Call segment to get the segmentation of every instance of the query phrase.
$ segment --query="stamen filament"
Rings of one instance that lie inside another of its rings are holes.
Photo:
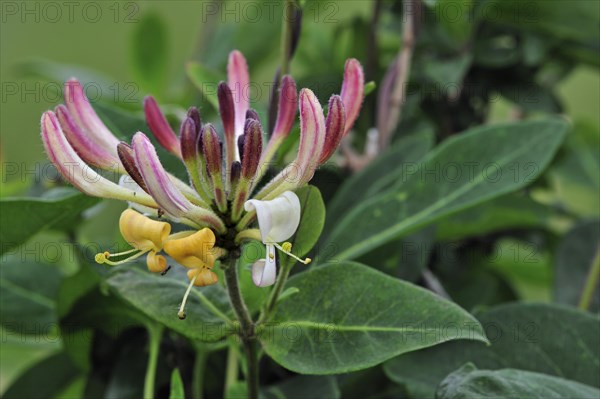
[[[107,258],[112,257],[114,257],[128,254],[139,250],[135,248],[133,248],[131,249],[123,252],[117,253],[108,253]],[[106,255],[106,252],[105,253]]]
[[[199,273],[197,273],[190,282],[185,293],[183,298],[182,303],[178,312],[178,318],[182,320],[186,318],[186,314],[184,310],[187,300],[188,297],[194,284],[197,277],[198,277]]]
[[[107,264],[113,266],[119,265],[128,262],[137,258],[145,254],[151,250],[147,250],[145,251],[141,251],[129,257],[119,261],[112,261],[108,260],[108,257],[114,256],[118,254],[108,254],[108,256],[104,253],[100,253],[95,256],[95,261],[100,264]],[[134,252],[132,251],[128,251],[127,253]]]
[[[288,251],[283,247],[276,243],[272,244],[282,252],[302,263],[306,265],[312,262],[311,258],[300,259],[300,258]],[[285,247],[292,249],[290,248],[291,244],[289,245],[285,245],[290,243],[284,243]]]

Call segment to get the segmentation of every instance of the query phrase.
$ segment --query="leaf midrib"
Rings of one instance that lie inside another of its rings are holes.
[[[424,328],[401,327],[379,326],[342,325],[324,322],[320,323],[308,320],[289,320],[284,322],[284,326],[279,326],[275,325],[273,329],[281,329],[289,327],[289,325],[297,326],[309,329],[322,329],[325,327],[335,327],[335,331],[350,332],[394,332],[403,333],[407,332],[412,333],[431,333],[432,329]],[[475,339],[486,342],[481,335],[474,335]]]

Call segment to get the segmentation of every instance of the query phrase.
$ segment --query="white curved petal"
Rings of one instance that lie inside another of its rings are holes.
[[[299,224],[301,211],[300,202],[296,194],[290,191],[286,191],[276,198],[268,201],[252,200],[246,201],[244,207],[246,211],[256,210],[262,241],[265,243],[281,242],[290,238],[296,231]]]
[[[262,259],[255,262],[252,267],[252,276],[254,284],[259,287],[263,287],[270,286],[274,284],[276,279],[276,268],[275,249],[272,245],[268,245],[266,259]]]

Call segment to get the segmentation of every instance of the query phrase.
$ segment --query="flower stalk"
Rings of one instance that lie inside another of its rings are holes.
[[[222,261],[222,267],[224,271],[229,300],[240,324],[240,329],[239,333],[247,359],[247,376],[246,376],[248,391],[248,397],[252,399],[258,399],[258,390],[259,386],[258,373],[258,361],[255,331],[255,325],[251,317],[247,307],[243,299],[240,288],[237,270],[237,258],[230,256]]]

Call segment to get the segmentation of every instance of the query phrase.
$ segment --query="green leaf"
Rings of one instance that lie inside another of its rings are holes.
[[[313,247],[318,241],[325,222],[325,206],[320,192],[317,187],[309,185],[296,190],[301,206],[301,216],[298,229],[293,237],[288,241],[292,243],[292,253],[299,257],[305,256]],[[281,256],[281,262],[287,264],[297,262],[289,256]]]
[[[301,374],[326,374],[343,373],[370,367],[399,354],[438,344],[445,341],[456,339],[486,340],[477,321],[464,310],[424,289],[396,279],[357,263],[347,262],[313,268],[309,271],[298,274],[289,280],[287,287],[296,287],[300,290],[293,298],[279,304],[272,320],[259,331],[259,337],[267,354],[284,367]]]
[[[43,360],[33,366],[22,374],[3,394],[3,398],[7,399],[40,398],[50,398],[55,396],[68,386],[78,375],[78,371],[65,353],[58,353]]]
[[[554,297],[556,302],[576,306],[579,304],[585,283],[590,276],[590,269],[597,253],[600,249],[599,245],[600,241],[600,220],[591,220],[579,223],[568,232],[560,243],[555,257],[554,272]],[[590,310],[598,312],[600,309],[600,289],[596,287],[593,298],[591,302]]]
[[[495,371],[485,370],[478,370],[473,364],[467,364],[446,377],[441,383],[436,392],[436,399],[447,399],[508,398],[525,398],[536,399],[561,398],[594,399],[600,397],[600,391],[596,388],[565,379],[527,371],[512,369],[504,369]]]
[[[336,379],[331,376],[296,376],[278,384],[267,387],[261,392],[261,396],[265,399],[293,399],[320,398],[335,399],[340,398],[340,393]]]
[[[0,255],[4,254],[27,241],[30,237],[43,230],[61,227],[73,227],[68,225],[76,220],[81,212],[97,203],[98,199],[89,197],[70,189],[59,189],[56,197],[50,198],[0,198],[0,206],[2,210],[0,214]]]
[[[514,303],[495,307],[479,315],[478,319],[486,330],[486,334],[492,345],[488,347],[469,342],[451,342],[397,357],[384,364],[384,369],[389,378],[405,387],[411,397],[434,398],[435,388],[445,376],[468,361],[480,368],[494,370],[508,367],[552,375],[572,380],[595,387],[600,387],[600,365],[596,359],[600,349],[600,324],[597,317],[587,313],[555,305]]]
[[[375,89],[376,89],[377,85],[374,81],[370,81],[364,84],[364,95],[365,97],[372,93]]]
[[[220,81],[224,80],[224,76],[219,73],[208,68],[197,62],[189,62],[186,66],[187,75],[191,81],[196,87],[205,97],[215,110],[219,109],[217,94],[217,86]]]
[[[363,202],[338,223],[326,241],[339,245],[341,252],[334,255],[340,260],[355,258],[393,239],[451,214],[528,185],[545,169],[562,141],[568,129],[567,123],[558,119],[550,119],[479,127],[448,139],[428,155],[414,172],[394,191],[381,194]]]
[[[186,307],[186,320],[180,320],[177,315],[184,294],[188,285],[188,280],[184,270],[179,269],[171,270],[167,276],[158,276],[142,270],[129,268],[117,271],[107,279],[108,285],[118,293],[120,297],[147,316],[161,323],[175,331],[189,338],[205,342],[214,342],[233,332],[231,327],[232,313],[225,290],[220,284],[192,289]]]
[[[167,35],[167,29],[160,14],[153,12],[143,14],[141,20],[135,26],[132,39],[132,63],[138,80],[146,90],[155,93],[161,93],[167,73],[167,63],[169,59],[169,49]]]
[[[550,169],[548,174],[556,196],[555,202],[559,202],[569,211],[579,216],[588,217],[592,216],[596,217],[600,216],[600,197],[598,193],[600,189],[600,155],[597,150],[599,146],[598,138],[600,134],[598,127],[582,123],[575,123],[573,134],[566,143],[566,153],[559,162]]]
[[[551,254],[546,247],[540,245],[535,242],[510,238],[502,238],[494,243],[493,249],[483,260],[485,267],[495,271],[502,275],[518,293],[519,298],[523,300],[549,301],[550,293],[552,267],[551,262]]]
[[[174,369],[171,375],[171,385],[169,399],[185,399],[183,382],[180,373],[178,369]]]
[[[3,262],[0,272],[0,321],[3,328],[23,334],[37,334],[46,336],[53,332],[57,322],[56,309],[56,299],[59,286],[64,277],[63,273],[56,267],[48,264],[24,262],[14,259]]]
[[[488,234],[493,232],[517,228],[534,228],[546,226],[552,214],[549,208],[525,196],[511,194],[496,199],[443,219],[438,222],[436,236],[437,240],[458,240],[473,236]]]
[[[413,167],[431,148],[433,144],[433,136],[429,134],[418,134],[401,139],[390,148],[379,156],[363,170],[353,175],[345,181],[327,207],[327,218],[326,228],[329,232],[352,207],[385,190],[395,187],[405,179],[408,173],[408,169]]]

